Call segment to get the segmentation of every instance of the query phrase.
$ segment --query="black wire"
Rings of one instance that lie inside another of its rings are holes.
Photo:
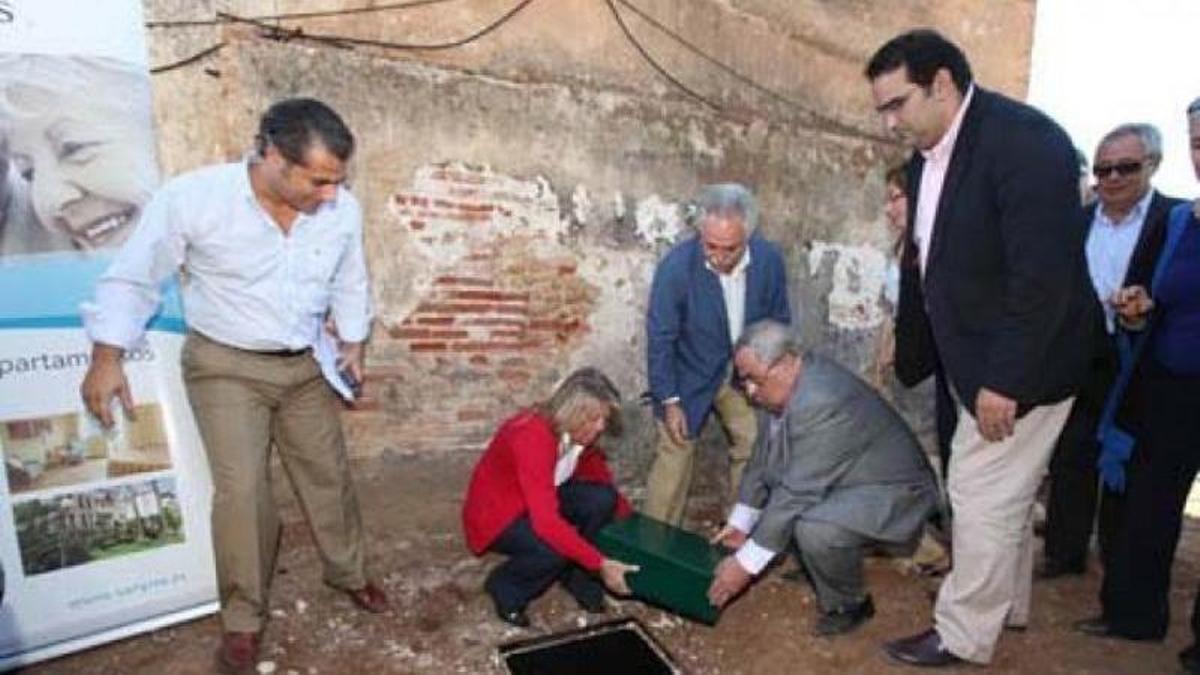
[[[189,65],[217,52],[225,46],[225,42],[219,42],[207,48],[180,60],[160,66],[151,67],[149,71],[152,74],[157,74],[165,72]]]
[[[250,24],[268,31],[270,37],[277,39],[302,39],[325,43],[337,46],[365,46],[401,50],[444,50],[463,46],[483,37],[501,26],[533,2],[533,0],[521,0],[507,12],[494,21],[466,37],[449,42],[420,44],[416,43],[401,43],[336,35],[309,33],[300,28],[288,29],[271,25],[256,19],[240,17],[225,13],[218,13],[218,18],[225,18],[234,22]]]
[[[676,87],[695,99],[717,111],[721,111],[721,106],[689,87],[674,76],[655,60],[633,35],[624,21],[612,0],[605,0],[616,22],[627,39],[647,63],[658,73]]]
[[[365,13],[370,13],[402,9],[406,9],[449,2],[455,0],[408,0],[404,2],[397,2],[363,7],[333,10],[288,13],[254,16],[249,18],[260,21],[270,21],[343,16]],[[146,28],[165,28],[211,26],[229,22],[220,17],[213,19],[148,21],[144,24]]]
[[[760,83],[709,54],[628,0],[615,0],[638,16],[697,56],[750,87],[798,110],[821,122],[828,127],[829,131],[849,136],[890,143],[895,143],[894,139],[864,131],[809,108]],[[606,0],[611,9],[614,1]],[[674,78],[664,73],[663,74],[674,82]],[[622,23],[622,28],[628,32]]]

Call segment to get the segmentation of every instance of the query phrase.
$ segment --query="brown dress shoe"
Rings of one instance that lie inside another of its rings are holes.
[[[236,675],[255,672],[259,643],[258,634],[253,632],[224,632],[222,638],[222,643],[218,651],[218,662],[221,672]]]
[[[368,581],[363,587],[356,589],[348,589],[344,591],[359,608],[372,613],[380,614],[385,612],[391,607],[385,592],[373,583]]]

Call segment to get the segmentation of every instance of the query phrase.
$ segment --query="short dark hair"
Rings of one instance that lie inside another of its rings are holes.
[[[310,98],[291,98],[276,102],[262,115],[256,140],[259,155],[264,154],[269,146],[274,146],[286,160],[295,164],[304,164],[307,153],[317,142],[341,161],[348,161],[353,154],[355,143],[353,135],[342,119],[332,108],[318,100]]]
[[[865,71],[866,78],[871,80],[904,66],[910,81],[922,87],[929,87],[939,69],[946,68],[960,93],[965,93],[973,79],[969,63],[960,48],[932,29],[914,29],[893,38],[879,48],[869,61]]]

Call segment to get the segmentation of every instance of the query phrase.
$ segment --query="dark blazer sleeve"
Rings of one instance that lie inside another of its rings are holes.
[[[1049,349],[1081,289],[1083,215],[1079,206],[1077,188],[1063,182],[1077,175],[1073,150],[1062,132],[1052,124],[1020,119],[1009,122],[1005,138],[987,138],[993,156],[994,196],[1005,269],[998,326],[987,354],[981,385],[1019,401],[1029,401],[1037,398]]]

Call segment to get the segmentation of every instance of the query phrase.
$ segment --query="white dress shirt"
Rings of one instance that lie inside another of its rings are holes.
[[[1115,310],[1110,301],[1114,293],[1122,287],[1132,255],[1143,228],[1149,204],[1153,196],[1153,190],[1148,190],[1124,218],[1114,221],[1104,214],[1102,204],[1098,204],[1091,225],[1085,248],[1089,274],[1099,301],[1104,310],[1107,331],[1111,334],[1115,329]]]
[[[132,350],[142,339],[146,324],[160,308],[160,284],[180,270],[185,315],[190,328],[222,344],[246,350],[263,351],[312,348],[328,380],[345,397],[350,393],[336,373],[334,342],[323,326],[328,313],[332,318],[342,341],[361,342],[368,336],[372,312],[362,241],[362,212],[355,198],[344,188],[312,214],[300,214],[286,235],[258,202],[250,185],[248,161],[207,167],[176,177],[164,185],[144,208],[139,224],[98,283],[94,301],[81,306],[86,332],[92,341]]]
[[[580,456],[585,447],[581,445],[572,443],[569,434],[564,432],[561,436],[558,451],[558,458],[555,465],[554,484],[557,488],[566,482],[574,473]]]
[[[966,111],[972,99],[975,88],[972,83],[963,99],[954,119],[944,135],[931,149],[921,151],[925,161],[923,166],[914,218],[913,236],[919,251],[920,270],[924,276],[939,202],[955,144]]]
[[[735,558],[742,567],[752,575],[758,575],[771,561],[777,553],[758,544],[748,536],[745,542],[735,554]],[[761,510],[739,502],[733,508],[727,520],[727,524],[744,533],[751,534],[761,515]],[[780,415],[770,415],[767,432],[772,439],[785,428],[785,417]]]
[[[720,283],[728,321],[728,328],[732,344],[736,343],[744,328],[746,283],[746,271],[750,261],[750,253],[748,247],[739,261],[729,273],[720,273],[706,261],[706,268],[715,273]]]

